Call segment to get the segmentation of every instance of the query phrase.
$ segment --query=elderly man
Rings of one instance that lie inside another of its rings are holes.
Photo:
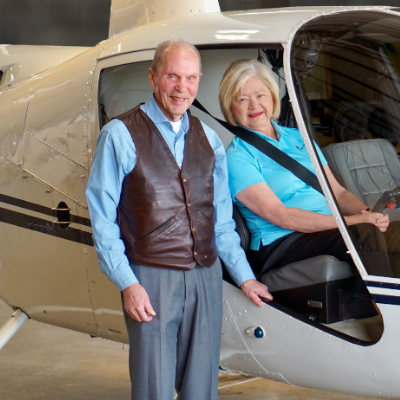
[[[100,135],[87,190],[87,194],[97,252],[101,268],[122,292],[130,345],[130,369],[132,385],[132,399],[143,400],[173,399],[175,386],[179,399],[194,400],[217,399],[219,355],[222,312],[222,287],[221,268],[218,255],[222,258],[234,280],[255,304],[262,306],[261,298],[272,299],[267,288],[256,280],[239,245],[239,239],[234,229],[231,200],[228,185],[224,148],[216,133],[187,112],[197,93],[201,72],[201,58],[195,47],[183,40],[163,42],[157,47],[149,75],[149,80],[155,94],[149,100],[113,120],[105,126]]]

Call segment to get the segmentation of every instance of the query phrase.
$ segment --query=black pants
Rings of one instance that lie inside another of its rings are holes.
[[[373,225],[369,224],[360,224],[355,226],[349,227],[349,233],[362,260],[369,274],[374,275],[400,277],[400,222],[392,222],[389,226],[388,230],[383,234]],[[301,235],[288,247],[274,264],[269,266],[267,270],[275,269],[293,262],[300,261],[320,255],[331,255],[342,261],[352,262],[352,258],[347,252],[348,250],[338,229],[330,230],[312,233],[305,233]],[[251,250],[247,253],[248,260],[258,279],[266,262],[271,255],[283,247],[285,241],[290,240],[292,233],[268,245],[262,246],[257,251]]]

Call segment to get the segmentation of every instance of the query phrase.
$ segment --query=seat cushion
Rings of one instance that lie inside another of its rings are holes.
[[[261,280],[268,288],[270,292],[302,287],[320,283],[324,283],[334,281],[359,275],[354,265],[339,260],[332,256],[326,255],[322,255],[305,260],[292,263],[279,268],[271,270],[262,276]]]

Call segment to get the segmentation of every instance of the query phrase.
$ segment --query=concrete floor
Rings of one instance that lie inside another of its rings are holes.
[[[0,400],[7,400],[128,400],[130,388],[128,372],[128,347],[117,343],[97,338],[93,339],[86,335],[29,320],[4,348],[0,353]],[[299,388],[262,379],[242,376],[237,374],[226,375],[220,374],[219,400],[350,400],[377,399],[343,395]],[[0,301],[0,328],[11,315],[11,309]]]

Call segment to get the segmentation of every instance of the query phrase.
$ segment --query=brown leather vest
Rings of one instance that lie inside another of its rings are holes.
[[[217,257],[215,242],[214,213],[213,199],[214,195],[213,174],[215,162],[215,154],[209,143],[199,120],[189,115],[190,127],[186,135],[182,170],[178,165],[162,135],[150,118],[138,106],[118,117],[127,127],[135,144],[137,156],[135,167],[124,179],[119,206],[119,225],[129,261],[136,264],[187,270],[194,268],[198,264],[207,268],[213,265]]]

